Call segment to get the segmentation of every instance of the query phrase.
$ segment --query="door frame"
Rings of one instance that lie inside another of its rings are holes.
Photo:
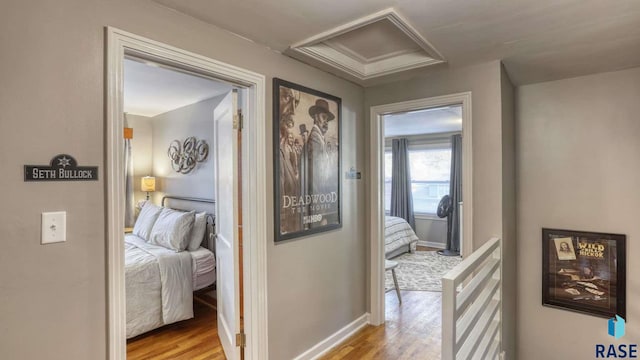
[[[108,327],[108,360],[126,360],[126,312],[124,256],[124,245],[122,239],[124,231],[124,198],[113,194],[124,194],[123,113],[123,72],[125,56],[135,56],[161,62],[177,69],[232,83],[245,89],[247,93],[243,133],[245,138],[242,144],[242,157],[243,229],[244,316],[246,338],[245,359],[265,359],[268,353],[267,294],[267,214],[262,210],[266,208],[266,166],[264,161],[266,112],[265,101],[266,91],[264,75],[247,70],[111,27],[106,27],[106,124],[105,133],[106,151],[105,162],[106,176],[105,189],[106,193],[107,273]]]
[[[472,215],[473,203],[473,187],[472,177],[473,173],[472,158],[472,124],[471,91],[453,94],[374,106],[370,107],[370,175],[371,179],[369,183],[370,210],[370,257],[371,271],[370,283],[371,325],[380,325],[385,322],[384,259],[384,180],[384,115],[428,108],[452,105],[462,105],[463,161],[463,191],[464,197],[462,223],[463,221],[462,255],[467,256],[472,253],[473,247],[472,241],[473,219]]]

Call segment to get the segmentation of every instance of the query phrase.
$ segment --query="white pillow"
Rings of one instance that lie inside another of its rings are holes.
[[[203,240],[206,229],[206,212],[195,213],[195,220],[194,225],[191,232],[189,244],[187,248],[188,251],[193,251],[197,250],[200,246]]]
[[[149,243],[165,247],[176,251],[177,252],[182,251],[188,246],[190,239],[190,235],[195,219],[195,211],[185,212],[164,208],[159,215],[151,231],[149,238]]]
[[[148,241],[149,236],[158,216],[163,209],[149,202],[146,202],[141,210],[139,215],[135,223],[133,228],[132,233],[145,240]]]

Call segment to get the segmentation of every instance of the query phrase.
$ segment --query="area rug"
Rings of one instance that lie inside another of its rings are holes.
[[[442,291],[441,282],[442,276],[461,262],[462,258],[455,256],[444,256],[438,255],[436,251],[417,251],[414,253],[407,253],[391,259],[399,263],[395,270],[400,290],[431,291]],[[391,270],[385,271],[385,290],[389,290],[394,288],[393,280]]]

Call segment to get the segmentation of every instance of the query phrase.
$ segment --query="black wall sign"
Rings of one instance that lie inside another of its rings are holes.
[[[24,165],[25,174],[24,175],[24,181],[94,181],[98,180],[98,166],[78,166],[76,160],[71,156],[67,154],[61,154],[53,157],[49,165]]]

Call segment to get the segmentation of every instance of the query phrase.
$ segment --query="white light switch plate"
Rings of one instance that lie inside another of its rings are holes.
[[[62,211],[63,212],[46,212],[42,214],[41,244],[45,244],[52,243],[62,242],[66,241],[66,212]]]

